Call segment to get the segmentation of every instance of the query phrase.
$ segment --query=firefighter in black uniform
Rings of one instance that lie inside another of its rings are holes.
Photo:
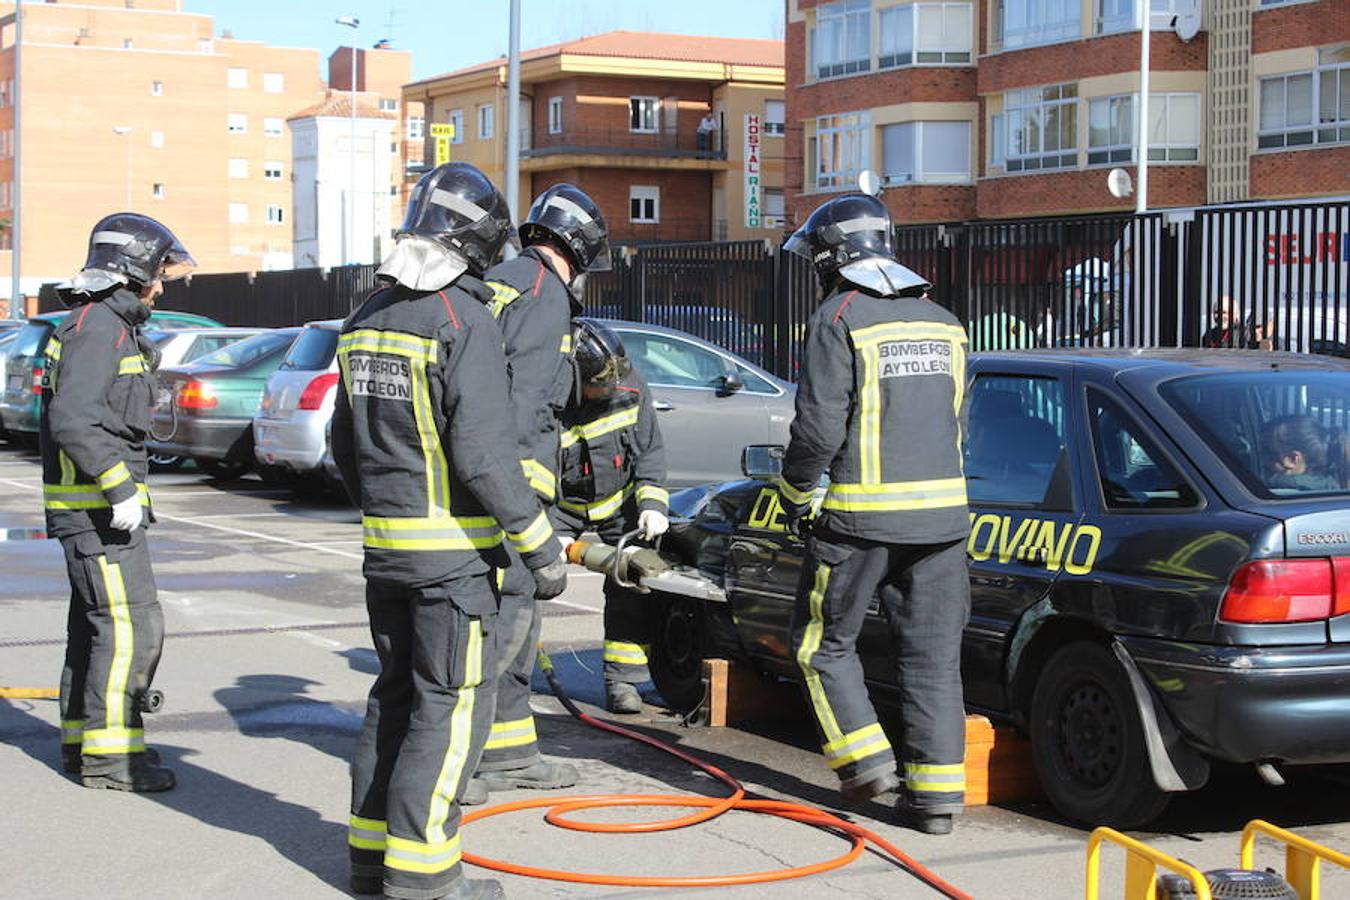
[[[507,371],[499,332],[486,307],[492,295],[480,279],[512,233],[506,202],[481,172],[465,163],[450,163],[430,171],[415,186],[395,250],[379,269],[382,285],[347,319],[337,345],[342,383],[334,409],[333,455],[362,514],[368,613],[381,670],[372,688],[354,760],[349,844],[354,891],[413,899],[502,897],[497,881],[469,881],[462,876],[458,797],[477,764],[492,722],[494,702],[492,625],[499,601],[494,570],[509,565],[503,545],[508,540],[533,575],[536,598],[550,599],[566,587],[561,547],[510,450],[516,444],[507,415]]]
[[[929,284],[894,259],[887,208],[875,197],[852,193],[824,203],[787,242],[784,249],[812,259],[826,297],[808,324],[794,419],[779,486],[783,507],[794,530],[811,509],[821,474],[828,472],[829,484],[810,532],[792,627],[792,644],[816,717],[826,758],[840,779],[844,798],[857,803],[899,786],[895,754],[870,704],[856,644],[870,600],[878,594],[893,634],[903,722],[900,758],[904,779],[898,809],[902,822],[927,833],[947,833],[964,800],[964,715],[959,663],[961,635],[970,611],[965,545],[968,515],[961,451],[966,334],[956,318],[924,297]]]
[[[648,386],[626,355],[621,339],[613,330],[593,319],[577,319],[574,335],[578,393],[562,422],[559,502],[552,512],[556,530],[572,538],[592,529],[607,543],[615,544],[623,534],[637,529],[644,540],[653,541],[668,529],[668,492],[662,485],[666,476],[664,448]],[[606,710],[627,715],[640,712],[642,703],[636,685],[648,680],[649,629],[642,596],[605,579],[603,669]]]
[[[60,294],[74,308],[56,328],[47,345],[39,425],[47,532],[62,542],[71,588],[67,646],[60,692],[62,766],[89,787],[145,792],[170,790],[175,777],[145,745],[141,712],[162,650],[163,624],[144,526],[150,521],[145,442],[153,393],[151,373],[157,356],[140,334],[165,280],[186,274],[196,263],[168,228],[146,216],[122,212],[102,219],[93,228],[85,267]]]
[[[519,230],[525,249],[518,257],[494,266],[484,278],[493,295],[488,307],[502,331],[507,362],[510,406],[522,469],[544,505],[553,506],[557,498],[558,421],[569,400],[573,379],[571,364],[571,318],[580,312],[586,273],[611,269],[606,222],[591,198],[573,185],[559,183],[537,197]],[[503,572],[501,605],[496,625],[498,694],[495,720],[477,772],[461,799],[464,804],[485,803],[489,790],[566,788],[577,782],[575,766],[548,761],[541,758],[529,698],[540,628],[531,579],[521,566],[512,564]]]

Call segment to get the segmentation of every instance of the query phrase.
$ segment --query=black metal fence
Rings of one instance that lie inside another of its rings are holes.
[[[1350,202],[1257,205],[1131,215],[1124,214],[901,227],[895,232],[899,258],[934,281],[932,297],[967,323],[973,350],[1069,346],[1124,347],[1173,346],[1259,347],[1350,356]],[[806,322],[818,300],[808,262],[780,252],[772,241],[655,244],[615,248],[613,272],[590,275],[584,299],[591,314],[668,325],[715,342],[786,378],[794,377]],[[373,266],[203,276],[167,285],[163,306],[203,313],[231,325],[276,326],[345,315],[374,288]],[[55,298],[48,292],[42,308],[54,308]]]

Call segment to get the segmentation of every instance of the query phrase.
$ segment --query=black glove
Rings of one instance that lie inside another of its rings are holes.
[[[555,598],[565,590],[567,583],[567,565],[563,560],[559,559],[532,571],[536,586],[534,597],[538,600],[549,600]]]
[[[782,506],[784,514],[784,524],[788,533],[799,540],[804,540],[810,531],[812,521],[809,517],[810,509],[809,505],[798,507],[789,504],[783,499]]]

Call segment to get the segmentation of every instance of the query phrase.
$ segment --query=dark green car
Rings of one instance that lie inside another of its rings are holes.
[[[230,345],[183,366],[160,370],[148,449],[153,455],[189,457],[211,476],[221,479],[239,477],[251,467],[254,460],[252,420],[259,407],[268,378],[278,369],[301,328],[286,328],[267,331]]]
[[[45,352],[48,340],[69,311],[32,315],[21,328],[9,349],[9,356],[4,368],[3,392],[0,396],[0,425],[13,439],[35,446],[38,437],[42,378],[45,367]],[[163,330],[192,327],[221,327],[221,323],[202,315],[168,310],[152,312],[147,328]]]

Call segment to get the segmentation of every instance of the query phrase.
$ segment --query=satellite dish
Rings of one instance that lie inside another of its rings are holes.
[[[1107,178],[1107,187],[1112,196],[1121,199],[1128,197],[1133,193],[1133,186],[1131,177],[1125,169],[1117,167],[1110,171]]]
[[[880,195],[882,191],[882,178],[874,171],[869,169],[861,172],[858,177],[858,183],[859,189],[864,193],[876,197]]]
[[[1175,33],[1182,42],[1189,42],[1195,38],[1201,29],[1201,16],[1194,9],[1179,13],[1174,17],[1171,24]]]

